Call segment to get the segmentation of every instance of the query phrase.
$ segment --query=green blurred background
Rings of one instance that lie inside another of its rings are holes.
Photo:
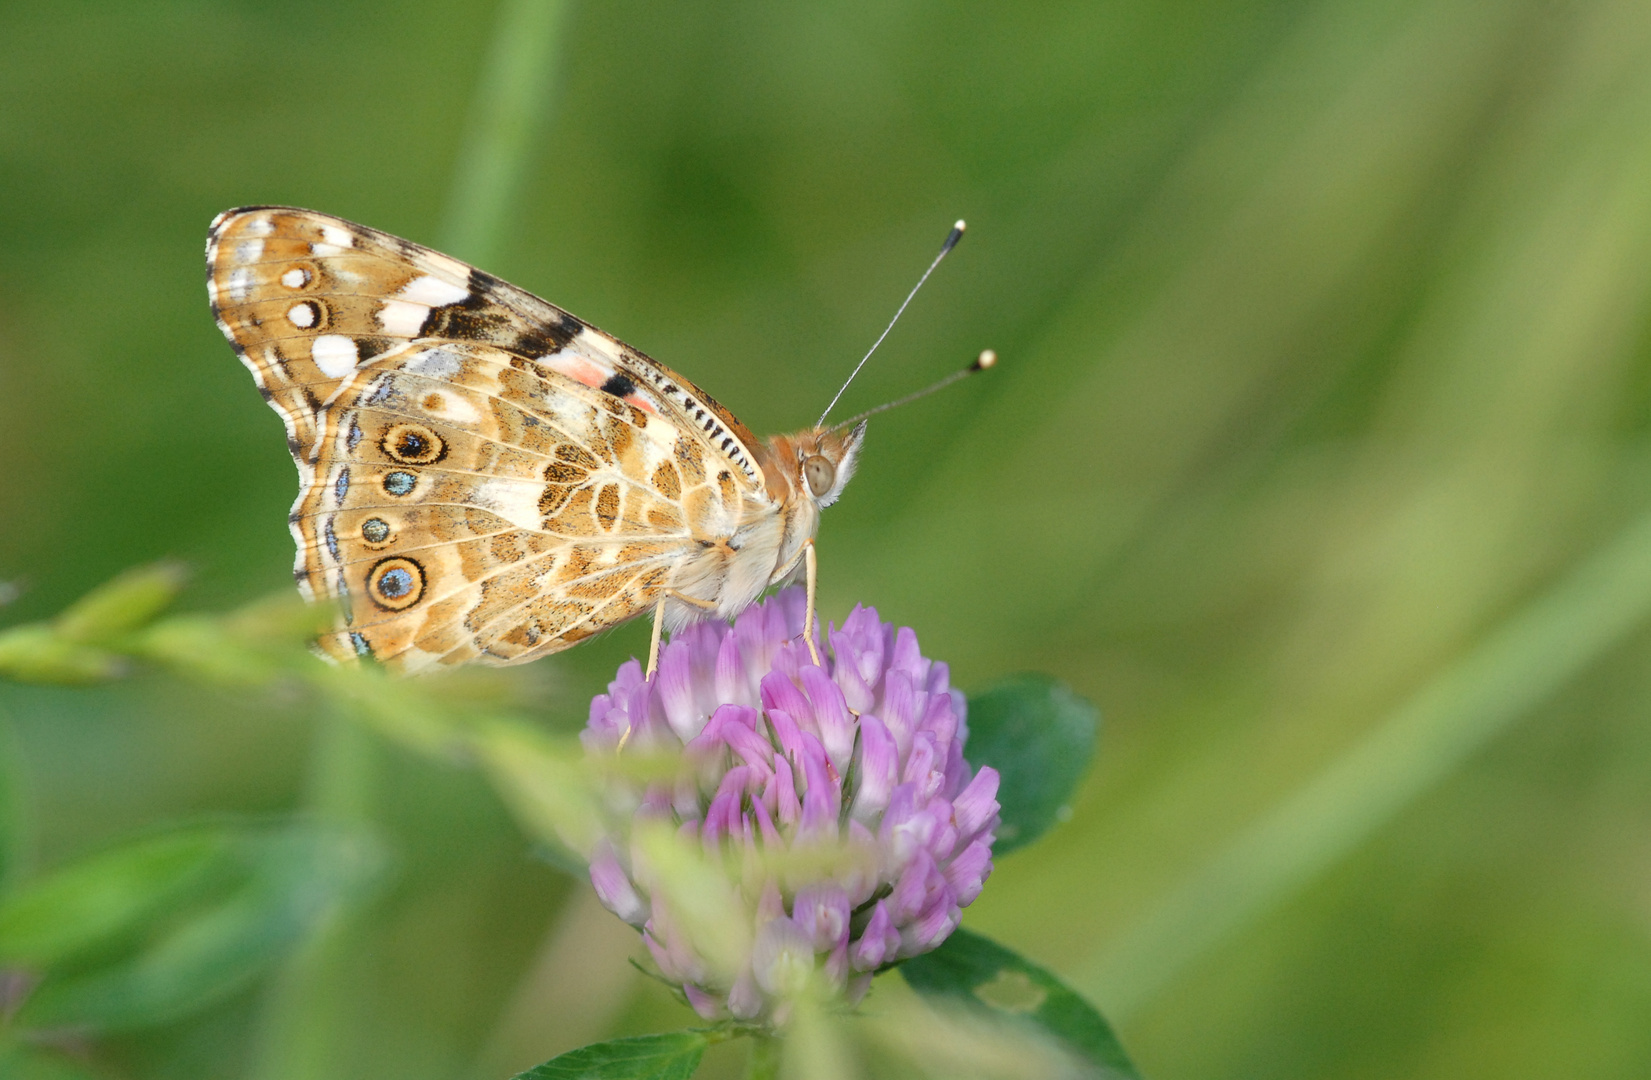
[[[1025,668],[1052,672],[1101,705],[1100,760],[1062,830],[1001,862],[967,922],[1055,970],[1106,1009],[1153,1078],[1651,1076],[1651,373],[1651,11],[1642,0],[1109,0],[1099,3],[391,3],[8,3],[0,43],[0,567],[6,624],[43,618],[127,565],[173,555],[196,569],[186,606],[217,611],[290,587],[292,471],[279,426],[208,317],[200,253],[211,216],[245,202],[311,206],[454,251],[574,311],[690,375],[760,433],[811,423],[959,215],[971,230],[844,401],[855,410],[900,394],[995,347],[998,371],[873,423],[860,474],[822,526],[822,612],[838,619],[859,600],[916,629],[966,689]],[[681,1026],[689,1014],[623,964],[633,940],[527,840],[477,773],[368,739],[344,781],[316,769],[329,729],[283,695],[207,690],[156,673],[91,691],[0,685],[15,881],[152,825],[206,815],[271,816],[340,799],[384,836],[395,870],[373,900],[336,931],[321,973],[264,981],[185,1021],[109,1042],[95,1060],[106,1076],[482,1080],[606,1034]],[[567,728],[622,658],[646,650],[646,626],[632,626],[498,681]],[[522,113],[487,111],[525,86]]]

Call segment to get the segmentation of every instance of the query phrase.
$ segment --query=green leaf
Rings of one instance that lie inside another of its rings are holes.
[[[235,991],[301,944],[341,904],[359,893],[375,875],[380,862],[375,849],[361,836],[334,829],[299,827],[278,830],[246,830],[236,837],[231,854],[241,872],[229,886],[192,894],[186,900],[155,912],[143,942],[109,962],[50,972],[14,1016],[17,1026],[38,1029],[68,1028],[93,1033],[134,1030],[175,1021]]]
[[[959,927],[937,950],[906,961],[898,968],[910,986],[923,996],[987,1012],[1001,1019],[1031,1025],[1055,1039],[1109,1080],[1139,1080],[1139,1074],[1106,1021],[1091,1005],[1052,974],[986,938]]]
[[[186,894],[235,869],[228,855],[234,841],[230,829],[208,826],[142,838],[76,862],[30,884],[0,904],[0,965],[43,971],[132,934],[156,915],[182,902]]]
[[[969,699],[967,757],[972,766],[990,765],[1000,773],[1001,822],[993,852],[997,857],[1033,841],[1059,820],[1073,791],[1086,772],[1094,752],[1099,718],[1094,706],[1048,675],[1027,674],[1014,676]]]
[[[687,1080],[695,1071],[709,1042],[705,1034],[693,1030],[611,1040],[593,1044],[568,1052],[518,1075],[512,1080]]]

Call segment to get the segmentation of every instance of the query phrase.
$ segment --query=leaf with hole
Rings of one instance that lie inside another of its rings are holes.
[[[960,928],[935,951],[906,961],[899,969],[908,984],[925,998],[986,1013],[1005,1022],[1026,1025],[1056,1041],[1107,1080],[1139,1080],[1139,1074],[1107,1022],[1093,1006],[1049,972],[984,937]]]

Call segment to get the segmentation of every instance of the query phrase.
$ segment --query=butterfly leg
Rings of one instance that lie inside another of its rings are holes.
[[[822,666],[814,639],[814,631],[817,571],[816,552],[813,540],[809,539],[781,570],[774,575],[773,581],[782,581],[794,573],[798,561],[802,561],[805,569],[806,591],[806,610],[803,636],[813,663],[817,666]]]
[[[646,678],[651,680],[657,668],[658,658],[661,645],[661,638],[665,606],[670,593],[662,593],[658,603],[655,608],[648,660],[646,670]]]
[[[816,666],[823,667],[815,644],[814,635],[817,575],[816,551],[812,538],[805,543],[804,552],[806,591],[806,607],[804,629],[804,637],[811,659]]]
[[[673,589],[665,589],[655,609],[646,677],[651,679],[657,667],[661,643],[663,620],[666,601],[673,599],[707,612],[715,612],[719,606],[714,602],[690,596]]]

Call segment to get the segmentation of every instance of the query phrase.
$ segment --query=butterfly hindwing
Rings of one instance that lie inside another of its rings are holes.
[[[333,651],[367,652],[409,670],[472,659],[511,662],[556,650],[652,607],[676,570],[705,551],[698,538],[733,535],[749,507],[728,466],[706,460],[695,438],[632,404],[487,346],[418,343],[378,357],[335,391],[314,475],[294,518],[305,579],[312,594],[340,597],[346,622],[330,644]]]

